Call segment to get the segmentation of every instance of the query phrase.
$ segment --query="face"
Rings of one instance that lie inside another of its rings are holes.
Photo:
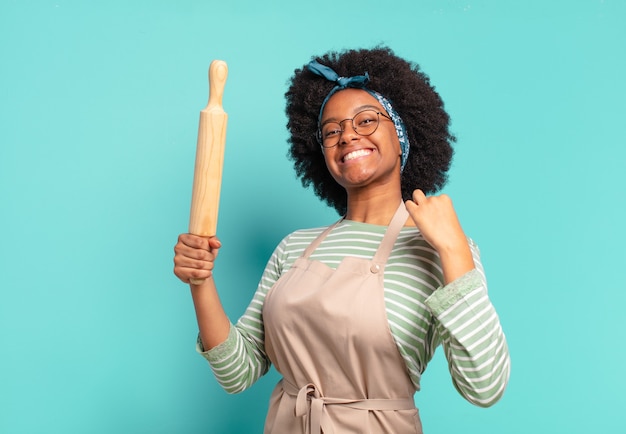
[[[328,101],[323,111],[321,120],[322,124],[329,121],[340,122],[344,131],[339,134],[337,146],[329,148],[323,148],[324,155],[327,167],[334,179],[350,193],[351,189],[358,189],[391,185],[394,189],[400,187],[400,145],[393,122],[384,116],[379,116],[379,126],[373,134],[366,136],[362,136],[356,133],[349,119],[365,109],[372,109],[387,115],[386,111],[374,97],[364,90],[358,89],[345,89],[335,93]]]

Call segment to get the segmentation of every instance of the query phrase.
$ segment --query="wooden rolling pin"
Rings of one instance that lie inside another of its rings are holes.
[[[210,237],[216,235],[221,184],[223,168],[224,153],[228,115],[224,110],[222,104],[223,93],[228,71],[226,62],[219,60],[213,60],[209,69],[209,100],[207,105],[200,113],[194,174],[189,227],[189,233],[205,237]],[[190,279],[191,284],[201,284],[204,279]]]

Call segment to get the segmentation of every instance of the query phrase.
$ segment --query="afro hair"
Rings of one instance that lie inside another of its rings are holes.
[[[371,48],[328,53],[314,59],[336,71],[342,78],[369,73],[370,80],[366,87],[381,94],[388,99],[405,124],[410,144],[409,156],[401,178],[402,195],[405,200],[410,199],[414,190],[419,188],[426,193],[434,193],[445,185],[453,154],[452,144],[457,140],[449,131],[450,120],[441,98],[417,64],[409,62],[395,55],[391,49],[386,47]],[[304,187],[313,186],[315,194],[343,216],[347,210],[347,192],[332,177],[327,169],[321,148],[316,138],[319,113],[322,103],[335,84],[309,71],[306,66],[295,70],[286,95],[287,128],[290,134],[288,156],[294,163],[295,170]]]

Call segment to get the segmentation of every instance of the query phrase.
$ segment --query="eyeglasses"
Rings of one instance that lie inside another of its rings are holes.
[[[380,122],[380,115],[388,120],[392,119],[385,114],[371,109],[367,109],[358,113],[352,118],[348,118],[338,122],[333,121],[329,121],[322,123],[317,132],[317,138],[322,147],[327,148],[331,148],[338,145],[340,141],[341,134],[345,131],[342,124],[347,121],[351,121],[353,130],[360,136],[368,136],[373,134],[377,129]]]

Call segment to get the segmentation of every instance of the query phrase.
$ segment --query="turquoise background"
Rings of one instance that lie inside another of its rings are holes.
[[[337,216],[297,182],[287,156],[283,93],[293,69],[326,50],[388,44],[400,55],[420,63],[444,98],[459,140],[447,192],[452,196],[466,232],[480,245],[490,282],[490,293],[508,338],[512,359],[512,378],[503,400],[491,409],[474,408],[454,391],[440,351],[425,373],[422,392],[416,395],[426,433],[626,433],[624,358],[626,174],[626,84],[626,2],[617,0],[508,1],[428,0],[338,2],[254,1],[54,1],[0,0],[0,433],[260,433],[269,394],[278,376],[273,372],[243,394],[232,396],[221,391],[204,360],[195,354],[196,321],[187,287],[172,275],[173,244],[187,228],[198,117],[208,98],[207,70],[211,59],[227,60],[230,70],[223,102],[229,118],[219,230],[223,245],[216,277],[228,315],[236,321],[250,300],[265,263],[277,242],[292,229],[331,223]]]

